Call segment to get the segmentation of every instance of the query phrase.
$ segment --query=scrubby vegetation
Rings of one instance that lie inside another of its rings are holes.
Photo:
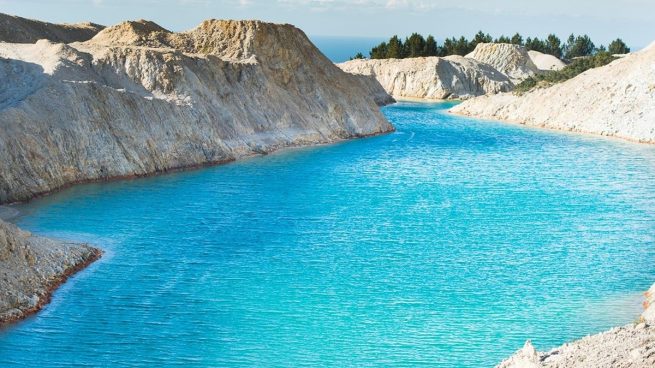
[[[559,71],[551,71],[528,78],[516,86],[514,92],[518,94],[522,94],[531,90],[538,86],[542,86],[544,87],[565,81],[574,77],[590,69],[606,65],[616,59],[609,51],[598,51],[592,56],[576,58],[568,65]]]
[[[387,42],[383,42],[369,51],[370,59],[405,58],[432,56],[465,55],[474,50],[477,44],[494,42],[499,43],[509,43],[524,46],[529,50],[533,50],[552,55],[556,57],[570,60],[574,58],[591,56],[597,53],[607,51],[613,54],[619,54],[628,53],[630,50],[620,38],[610,43],[609,49],[602,45],[597,48],[588,35],[575,36],[572,33],[564,43],[556,35],[552,34],[543,39],[529,37],[525,39],[518,33],[510,37],[503,35],[494,39],[490,34],[480,31],[470,40],[463,36],[458,38],[454,37],[445,39],[442,45],[438,45],[432,34],[424,38],[421,34],[415,33],[403,40],[397,36],[391,37]],[[363,58],[363,54],[359,53],[353,58]]]

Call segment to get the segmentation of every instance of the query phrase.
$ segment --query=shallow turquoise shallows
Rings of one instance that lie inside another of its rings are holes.
[[[71,365],[134,367],[183,366],[187,367],[410,366],[475,367],[492,366],[531,338],[539,350],[634,320],[640,312],[641,294],[655,279],[655,148],[615,140],[539,130],[449,116],[445,111],[451,104],[399,104],[383,109],[398,129],[397,133],[327,146],[292,150],[217,167],[137,180],[79,186],[24,205],[19,225],[36,233],[95,244],[106,250],[105,257],[58,290],[51,305],[36,316],[0,333],[0,367],[67,367]]]

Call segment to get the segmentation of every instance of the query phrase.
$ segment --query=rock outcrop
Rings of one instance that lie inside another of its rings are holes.
[[[36,311],[49,302],[52,291],[58,286],[65,281],[67,277],[100,257],[100,251],[86,245],[67,243],[52,240],[32,235],[0,220],[0,325],[23,318],[27,315]]]
[[[174,34],[148,21],[127,22],[105,29],[87,42],[64,45],[41,40],[35,44],[0,44],[0,77],[11,82],[0,84],[0,171],[0,202],[20,201],[77,182],[157,173],[177,168],[230,161],[244,156],[269,152],[282,147],[323,143],[388,132],[394,129],[383,116],[371,95],[371,82],[343,72],[321,54],[300,30],[290,25],[279,25],[253,21],[223,21],[211,20],[188,32]]]
[[[337,65],[348,73],[375,77],[385,90],[395,98],[436,100],[443,99],[464,99],[482,95],[509,91],[513,88],[513,84],[507,77],[490,66],[472,59],[456,56],[447,57],[427,57],[400,59],[368,60],[353,60]]]
[[[453,108],[451,112],[475,117],[508,121],[539,127],[611,136],[644,143],[655,143],[655,44],[643,50],[630,54],[605,66],[589,70],[567,81],[545,88],[537,89],[519,96],[514,94],[501,94],[493,96],[483,96],[463,103]]]
[[[81,41],[85,41],[90,39],[105,27],[92,23],[64,24],[56,24],[38,21],[0,13],[0,42],[17,43],[34,43],[40,39],[46,39],[55,42],[67,43]]]
[[[530,50],[528,54],[530,58],[536,67],[541,71],[558,71],[564,68],[566,65],[562,60],[552,55],[539,52],[538,51]]]
[[[517,45],[504,43],[481,43],[476,45],[474,51],[466,55],[467,57],[489,65],[507,76],[515,84],[539,73],[539,68],[534,64],[525,47]]]
[[[602,333],[586,337],[577,341],[565,344],[547,352],[537,353],[528,340],[525,346],[514,355],[497,366],[499,368],[581,368],[614,367],[650,368],[655,366],[655,296],[655,283],[646,295],[649,300],[645,303],[646,309],[638,323],[612,329]]]

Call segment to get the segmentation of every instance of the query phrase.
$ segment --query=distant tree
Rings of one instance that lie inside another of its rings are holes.
[[[516,33],[511,39],[511,43],[517,45],[523,45],[523,37],[518,33]]]
[[[566,43],[566,47],[567,49],[572,45],[575,43],[575,35],[572,33],[568,38]],[[567,51],[568,53],[568,50]]]
[[[440,49],[440,51],[439,56],[443,56],[452,55],[454,52],[456,46],[457,40],[453,37],[454,38],[449,38],[445,39],[443,45]]]
[[[480,43],[488,43],[493,42],[493,38],[488,34],[486,34],[482,31],[480,30],[474,37],[471,41],[469,46],[471,50],[475,49],[476,45]]]
[[[533,39],[529,37],[528,37],[525,42],[525,46],[528,50],[532,50],[544,53],[546,52],[546,43],[538,38],[536,37]]]
[[[454,47],[451,53],[447,54],[450,55],[459,55],[463,56],[467,54],[473,50],[473,49],[467,39],[463,36],[460,37],[460,38],[456,40],[453,37],[454,43]]]
[[[403,57],[407,57],[411,58],[423,56],[426,48],[426,40],[421,35],[417,33],[413,33],[410,37],[406,38],[403,49]]]
[[[382,42],[377,46],[372,48],[370,52],[370,58],[373,59],[383,59],[387,58],[388,50],[388,46],[386,42]]]
[[[611,54],[625,54],[630,53],[630,48],[619,38],[616,39],[609,44],[608,51]]]
[[[425,42],[425,46],[423,54],[423,56],[438,56],[439,53],[437,44],[435,39],[432,35],[428,35]]]
[[[549,34],[545,42],[545,53],[547,53],[557,57],[560,58],[562,57],[562,46],[561,41],[557,36],[553,34]]]
[[[605,53],[607,52],[607,48],[603,45],[599,46],[596,50],[597,53]]]
[[[600,52],[609,51],[613,53],[626,53],[630,50],[621,39],[614,40],[607,50],[603,47],[596,48],[588,35],[577,36],[572,33],[564,44],[555,34],[550,34],[544,39],[527,37],[525,41],[519,33],[514,34],[511,38],[502,35],[494,40],[490,34],[480,31],[475,34],[473,39],[469,42],[465,36],[446,38],[442,45],[438,45],[434,37],[430,35],[426,38],[417,33],[413,33],[403,41],[397,36],[391,37],[387,42],[383,42],[372,48],[369,54],[371,59],[400,58],[430,56],[466,55],[475,49],[478,44],[494,42],[501,43],[508,43],[525,46],[529,50],[533,50],[552,55],[559,58],[573,59],[577,57],[592,56]],[[364,57],[358,54],[354,58]]]
[[[395,35],[389,40],[388,45],[386,58],[394,58],[399,59],[403,57],[403,44],[399,37]]]
[[[582,57],[594,55],[593,54],[596,48],[590,38],[586,35],[574,37],[575,36],[571,35],[567,43],[565,57],[568,59],[572,59],[578,57]]]
[[[358,52],[355,56],[351,57],[350,60],[363,59],[365,59],[364,55],[360,52]]]

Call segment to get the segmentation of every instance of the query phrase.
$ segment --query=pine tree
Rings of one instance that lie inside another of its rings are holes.
[[[370,58],[373,59],[383,59],[387,58],[388,48],[387,42],[383,42],[377,46],[372,48],[370,52]]]
[[[571,59],[579,57],[591,56],[594,52],[596,48],[590,38],[586,35],[574,37],[571,35],[567,44],[567,51],[565,56],[567,59]]]
[[[616,39],[609,44],[608,51],[611,54],[625,54],[630,53],[630,48],[619,38]]]
[[[472,50],[480,43],[488,43],[493,42],[493,38],[488,34],[486,34],[482,31],[480,30],[474,37],[470,44],[470,49]]]
[[[395,35],[389,40],[387,51],[386,58],[394,58],[399,59],[403,57],[403,44],[399,37]]]
[[[413,33],[410,37],[405,40],[403,53],[403,57],[407,57],[411,58],[423,56],[426,47],[426,43],[425,39],[421,35],[417,33]]]
[[[557,57],[560,58],[562,57],[562,46],[561,41],[557,36],[553,34],[549,34],[546,40],[546,48],[545,52],[552,55]]]
[[[438,47],[435,39],[432,35],[428,35],[426,39],[424,53],[423,51],[423,56],[436,56],[439,54],[438,51]]]
[[[516,33],[511,39],[511,43],[517,45],[523,45],[523,37],[518,33]]]

